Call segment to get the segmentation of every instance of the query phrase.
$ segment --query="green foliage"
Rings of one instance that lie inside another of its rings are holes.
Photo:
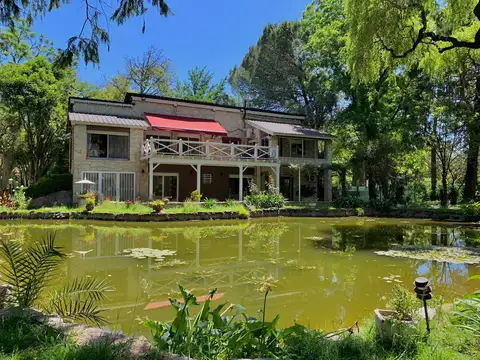
[[[214,75],[212,72],[208,71],[206,67],[200,68],[196,67],[192,70],[188,71],[188,78],[182,82],[178,81],[174,90],[173,91],[173,96],[180,99],[200,101],[209,102],[219,104],[229,104],[230,99],[225,89],[226,83],[226,79],[222,79],[219,83],[214,84],[212,83]]]
[[[480,214],[480,202],[473,202],[466,204],[462,204],[461,207],[462,211],[467,215],[472,216],[479,216]]]
[[[29,205],[30,201],[26,198],[25,192],[23,188],[21,188],[16,191],[15,192],[12,199],[13,204],[16,209],[27,209]]]
[[[248,219],[250,215],[249,211],[246,208],[242,207],[240,208],[239,208],[238,212],[240,220],[241,219]]]
[[[280,316],[275,317],[272,322],[265,321],[266,301],[268,294],[267,289],[264,299],[264,306],[261,312],[261,319],[252,318],[241,313],[242,308],[231,305],[225,309],[226,304],[221,304],[215,308],[211,308],[211,302],[216,293],[216,289],[209,292],[209,296],[195,317],[190,317],[190,310],[194,307],[199,305],[194,294],[179,285],[182,301],[169,298],[170,302],[176,313],[174,320],[169,323],[147,320],[144,325],[151,330],[155,345],[160,350],[182,354],[199,359],[230,359],[235,358],[273,355],[278,351],[281,339],[298,327],[282,331],[275,330]]]
[[[93,279],[76,279],[48,297],[48,302],[43,298],[45,290],[58,275],[58,271],[63,259],[67,256],[55,244],[55,235],[49,235],[29,248],[24,248],[20,242],[0,240],[0,256],[3,262],[0,268],[0,272],[3,276],[3,281],[12,287],[11,294],[8,299],[9,305],[17,307],[21,309],[43,304],[46,311],[53,310],[67,319],[78,319],[90,321],[96,324],[101,324],[105,320],[99,315],[98,302],[105,298],[105,292],[113,289],[106,282]]]
[[[202,197],[202,195],[198,190],[194,190],[194,192],[193,190],[190,196],[191,201],[198,202],[200,202]]]
[[[217,201],[218,200],[214,199],[205,198],[204,202],[203,203],[203,207],[207,209],[212,209],[217,206]]]
[[[165,206],[166,206],[165,202],[164,202],[160,200],[156,200],[152,202],[151,205],[153,209],[156,213],[159,213],[164,210]]]
[[[108,200],[104,200],[96,205],[93,211],[95,213],[102,213],[125,214],[150,214],[152,211],[152,207],[147,204],[143,204],[139,201],[133,202],[129,201],[125,202],[120,202]]]
[[[285,203],[285,199],[282,194],[272,194],[263,193],[255,195],[247,195],[245,199],[245,203],[258,209],[267,209],[274,208],[278,209],[283,207]]]
[[[363,208],[368,206],[368,201],[365,200],[361,198],[355,194],[346,194],[346,195],[336,198],[333,203],[335,208]]]
[[[232,199],[227,199],[226,201],[226,205],[230,207],[234,206],[236,205],[236,201]]]
[[[480,338],[480,290],[477,290],[464,298],[456,302],[455,306],[454,319],[454,323],[458,325],[459,327],[471,332],[476,336]],[[475,279],[480,280],[480,275],[470,277],[470,281]]]
[[[400,285],[395,285],[393,289],[393,293],[390,295],[387,307],[397,313],[397,320],[410,320],[416,316],[416,310],[420,307],[419,302],[416,298],[413,292],[404,287]]]
[[[60,191],[68,191],[72,190],[73,179],[71,174],[50,174],[40,178],[35,184],[29,186],[25,192],[25,196],[31,198],[36,198]]]
[[[94,210],[96,204],[95,197],[87,197],[85,201],[85,209],[90,212]]]

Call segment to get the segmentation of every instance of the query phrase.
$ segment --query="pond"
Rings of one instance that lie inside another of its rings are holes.
[[[287,219],[263,219],[246,221],[169,223],[132,223],[17,221],[0,222],[0,237],[32,243],[48,233],[55,232],[58,245],[71,255],[66,262],[56,284],[79,277],[88,276],[108,279],[116,287],[103,307],[111,327],[120,329],[129,334],[147,333],[139,323],[140,319],[171,320],[174,311],[168,306],[168,296],[179,298],[177,281],[199,296],[205,296],[212,288],[218,288],[218,304],[226,302],[241,304],[249,315],[255,316],[263,303],[262,285],[269,284],[274,288],[268,298],[267,319],[281,313],[280,326],[287,326],[295,321],[312,328],[332,329],[351,325],[371,314],[374,308],[383,306],[394,285],[400,283],[410,288],[416,276],[425,276],[432,280],[435,294],[441,294],[449,301],[474,290],[479,285],[467,280],[472,275],[480,274],[480,266],[476,264],[452,263],[378,255],[375,251],[386,251],[398,245],[411,246],[441,245],[459,247],[479,243],[480,229],[470,226],[423,221],[391,219],[348,218],[334,219],[291,218]]]

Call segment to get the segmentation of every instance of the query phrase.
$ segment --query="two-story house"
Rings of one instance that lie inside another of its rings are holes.
[[[124,102],[117,102],[78,98],[69,98],[70,154],[70,170],[73,175],[74,202],[79,194],[88,189],[97,191],[100,198],[110,197],[118,201],[133,200],[139,196],[143,200],[167,197],[174,201],[184,201],[194,190],[198,190],[206,197],[220,200],[231,199],[242,200],[249,190],[249,184],[254,181],[262,190],[269,176],[287,199],[292,201],[307,200],[331,201],[331,147],[332,138],[330,134],[303,126],[306,116],[241,107],[229,106],[140,94],[128,93]],[[320,170],[310,174],[303,171],[292,169],[291,164],[312,165]],[[84,179],[92,180],[96,185],[82,185],[74,183]]]

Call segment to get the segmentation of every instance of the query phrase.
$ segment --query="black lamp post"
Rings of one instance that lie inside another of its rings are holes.
[[[430,332],[429,320],[427,304],[427,300],[431,300],[433,296],[432,291],[432,287],[430,282],[427,278],[423,277],[419,277],[415,279],[414,286],[415,286],[414,290],[418,299],[422,300],[424,305],[425,316],[426,322],[427,332]]]

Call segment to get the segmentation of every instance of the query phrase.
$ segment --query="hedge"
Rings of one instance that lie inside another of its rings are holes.
[[[48,175],[41,178],[34,184],[28,187],[24,194],[29,198],[36,198],[60,191],[67,191],[72,190],[72,186],[73,178],[71,174],[51,174],[53,175]]]

